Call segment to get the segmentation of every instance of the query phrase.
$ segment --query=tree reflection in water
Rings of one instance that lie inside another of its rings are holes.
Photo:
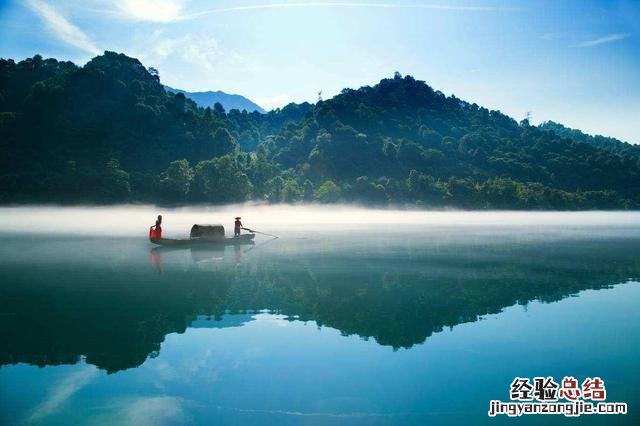
[[[535,300],[553,302],[586,289],[599,289],[637,278],[640,274],[640,246],[636,239],[624,239],[488,244],[477,242],[456,245],[440,244],[359,250],[347,246],[320,246],[310,251],[303,240],[239,250],[233,247],[172,250],[154,249],[148,255],[148,260],[140,257],[142,245],[125,245],[116,261],[112,252],[93,242],[86,242],[93,258],[45,263],[30,267],[19,258],[3,263],[0,267],[4,282],[0,287],[0,312],[3,318],[0,333],[0,364],[28,363],[40,366],[76,363],[83,355],[87,362],[111,372],[138,366],[151,354],[158,353],[165,336],[170,333],[183,333],[200,315],[219,320],[226,314],[250,314],[263,310],[337,329],[346,335],[355,334],[395,348],[410,348],[446,327],[477,320],[480,316],[499,312],[506,307]]]

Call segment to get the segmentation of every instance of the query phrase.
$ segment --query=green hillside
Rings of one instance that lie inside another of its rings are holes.
[[[203,109],[180,93],[167,93],[155,71],[150,72],[138,60],[107,51],[82,67],[38,56],[22,61],[0,60],[0,147],[3,152],[0,175],[1,200],[6,203],[20,202],[107,203],[115,202],[220,203],[259,200],[274,202],[320,201],[434,207],[545,209],[638,208],[640,160],[636,148],[614,149],[523,122],[519,123],[504,114],[446,95],[411,77],[398,74],[371,87],[344,90],[332,99],[311,104],[292,104],[266,114],[224,110],[220,105]]]

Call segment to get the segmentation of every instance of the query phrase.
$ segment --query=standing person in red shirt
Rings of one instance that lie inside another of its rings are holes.
[[[242,219],[240,217],[236,217],[235,219],[234,230],[234,237],[236,237],[240,236],[241,230],[243,227],[243,226],[240,219]]]

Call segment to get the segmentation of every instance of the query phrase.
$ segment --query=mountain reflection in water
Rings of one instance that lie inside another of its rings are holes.
[[[395,349],[413,347],[444,328],[475,320],[510,306],[535,300],[553,302],[587,289],[600,289],[640,277],[640,240],[634,237],[546,239],[515,236],[503,239],[488,239],[481,236],[450,240],[410,239],[381,234],[355,244],[349,239],[358,237],[350,234],[334,240],[318,238],[283,238],[262,246],[179,249],[151,249],[142,239],[78,237],[34,238],[3,237],[0,294],[0,365],[26,363],[40,366],[77,363],[81,359],[111,373],[141,365],[150,356],[158,355],[167,333],[182,333],[189,327],[238,327],[251,320],[255,313],[264,311],[341,330],[343,335],[357,335]],[[224,314],[242,314],[231,321]]]

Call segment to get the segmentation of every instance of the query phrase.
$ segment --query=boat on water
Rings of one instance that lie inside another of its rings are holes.
[[[150,237],[150,241],[155,244],[162,246],[185,247],[189,246],[218,245],[229,245],[254,244],[255,233],[250,233],[232,237],[226,237],[223,226],[218,224],[214,225],[201,225],[195,224],[191,229],[189,238],[164,238],[156,239]]]
[[[180,246],[203,245],[219,245],[254,244],[254,240],[255,234],[245,234],[237,237],[213,238],[187,238],[181,239],[163,238],[156,240],[150,240],[152,243],[163,246]]]

